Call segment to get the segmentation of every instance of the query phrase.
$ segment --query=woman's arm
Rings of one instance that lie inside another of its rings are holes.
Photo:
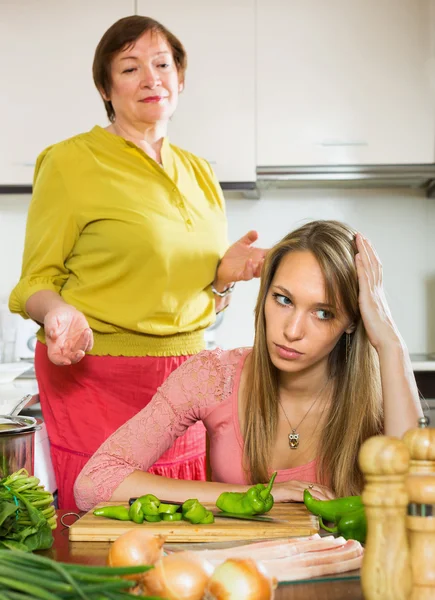
[[[29,297],[26,303],[26,311],[29,316],[44,327],[49,360],[57,365],[68,365],[77,363],[84,357],[86,352],[92,349],[93,343],[93,335],[86,318],[82,313],[64,301],[59,294],[51,290],[40,290]]]
[[[160,498],[178,502],[184,501],[190,498],[195,498],[202,502],[207,502],[214,503],[222,492],[229,491],[246,491],[251,486],[233,484],[175,479],[167,478],[137,470],[128,475],[114,491],[110,499],[112,501],[125,501],[132,497],[135,497],[149,493],[153,494]]]
[[[88,509],[99,502],[112,499],[123,500],[149,492],[166,499],[186,499],[190,496],[214,499],[223,489],[214,484],[166,479],[146,472],[174,442],[199,420],[205,420],[218,404],[226,400],[232,392],[231,376],[227,369],[222,369],[222,350],[202,352],[190,358],[169,376],[156,393],[150,403],[109,437],[89,460],[78,477],[74,488],[77,505],[83,509]]]
[[[384,408],[384,433],[391,436],[402,437],[407,430],[417,425],[418,418],[422,416],[422,411],[417,387],[412,370],[411,363],[408,351],[392,318],[383,289],[382,280],[382,265],[370,243],[361,234],[357,234],[356,239],[358,251],[356,261],[360,290],[360,295],[359,299],[361,314],[369,340],[376,350],[379,358],[381,377]]]
[[[251,246],[258,238],[258,233],[254,230],[249,232],[228,248],[228,249],[220,261],[216,273],[215,279],[212,286],[215,291],[215,304],[216,313],[220,312],[230,304],[231,293],[223,297],[218,295],[216,291],[223,293],[234,285],[235,282],[242,281],[247,281],[260,276],[262,267],[267,250]]]
[[[65,157],[61,152],[60,167],[56,158],[56,146],[46,150],[39,156],[37,161],[32,199],[28,211],[22,272],[20,281],[11,294],[9,301],[10,311],[29,317],[44,327],[49,357],[52,362],[59,365],[71,364],[81,359],[92,346],[92,333],[84,315],[71,306],[65,303],[60,294],[69,277],[67,258],[72,253],[80,234],[74,210],[74,203],[69,196],[69,191],[64,181],[63,173],[69,164],[68,155]]]
[[[378,353],[380,364],[381,377],[384,406],[384,431],[385,435],[400,437],[409,429],[417,426],[418,419],[423,415],[417,387],[414,376],[408,351],[403,341],[398,336],[396,340],[379,348]]]
[[[51,290],[40,290],[29,297],[26,303],[25,308],[26,312],[31,318],[43,327],[45,318],[48,312],[52,310],[69,306],[64,301],[59,294]]]

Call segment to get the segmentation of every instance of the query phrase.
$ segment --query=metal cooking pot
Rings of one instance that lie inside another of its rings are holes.
[[[32,396],[25,396],[13,410],[9,415],[0,415],[0,478],[5,477],[22,468],[26,469],[30,475],[34,475],[34,456],[35,432],[41,428],[42,420],[32,417],[16,416],[19,411],[28,403]]]

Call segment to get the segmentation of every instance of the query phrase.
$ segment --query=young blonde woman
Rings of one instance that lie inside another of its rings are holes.
[[[322,499],[361,492],[362,477],[356,462],[359,449],[366,437],[382,433],[399,437],[415,424],[421,413],[419,398],[406,347],[392,319],[382,287],[382,266],[372,246],[363,236],[344,224],[334,221],[317,221],[306,224],[288,235],[269,252],[264,265],[255,315],[256,334],[253,348],[205,351],[183,363],[164,383],[148,406],[115,432],[100,448],[85,466],[75,485],[76,505],[85,510],[102,501],[119,501],[150,492],[163,498],[178,500],[193,497],[213,503],[222,491],[244,491],[252,482],[266,482],[272,471],[278,471],[274,491],[275,501],[301,501],[304,488],[311,484],[315,496]],[[173,442],[198,420],[203,421],[210,437],[210,458],[213,482],[200,482],[168,479],[145,472]]]

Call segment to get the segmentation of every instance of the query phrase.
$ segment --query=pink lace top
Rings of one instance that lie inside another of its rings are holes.
[[[147,406],[122,426],[105,441],[81,471],[74,488],[76,503],[83,510],[88,510],[100,502],[109,500],[113,492],[124,479],[135,470],[147,471],[187,428],[200,420],[205,424],[210,440],[210,462],[214,481],[237,484],[248,484],[242,466],[243,442],[238,419],[238,392],[242,368],[250,349],[240,348],[228,351],[220,349],[202,352],[189,359],[170,375]],[[276,481],[281,482],[294,479],[316,483],[316,460],[307,464],[294,468],[278,471]]]

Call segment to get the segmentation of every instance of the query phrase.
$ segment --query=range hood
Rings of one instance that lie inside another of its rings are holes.
[[[256,181],[219,182],[223,190],[240,192],[248,199],[260,199],[262,190],[302,188],[314,188],[318,189],[337,188],[389,188],[394,187],[420,189],[425,190],[427,197],[435,198],[435,164],[408,164],[404,165],[350,165],[288,166],[257,166],[256,171]],[[32,185],[0,185],[0,194],[22,194],[31,193]]]
[[[351,165],[339,166],[335,165],[327,166],[293,166],[289,167],[277,166],[257,167],[257,187],[258,191],[269,189],[283,189],[303,187],[318,188],[341,188],[345,187],[362,188],[401,187],[424,189],[428,197],[435,197],[435,164],[408,164],[406,165]]]

